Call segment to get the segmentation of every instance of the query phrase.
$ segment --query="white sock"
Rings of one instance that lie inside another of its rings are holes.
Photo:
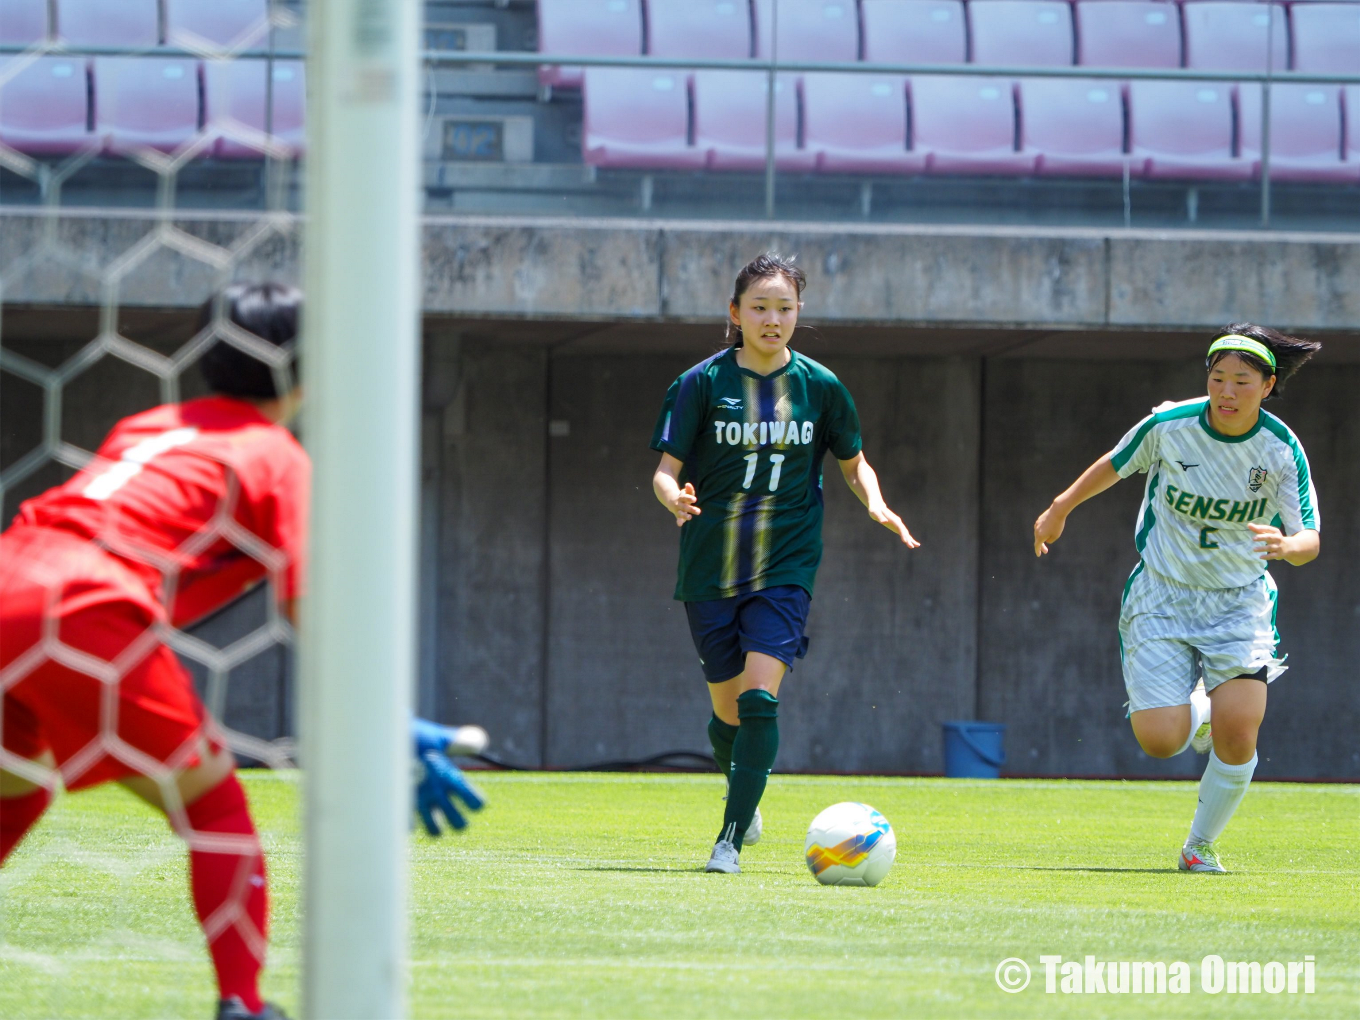
[[[1196,689],[1191,695],[1189,705],[1191,712],[1191,722],[1188,734],[1183,745],[1174,753],[1177,755],[1182,753],[1190,747],[1192,739],[1202,724],[1209,718],[1210,708],[1210,701],[1207,695]]]
[[[1190,830],[1189,843],[1211,843],[1218,839],[1243,798],[1252,778],[1258,759],[1255,753],[1249,762],[1238,765],[1224,764],[1212,750],[1199,787],[1198,804]]]

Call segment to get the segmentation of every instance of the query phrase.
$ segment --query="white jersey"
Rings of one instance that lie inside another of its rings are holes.
[[[1320,530],[1316,494],[1305,453],[1294,434],[1280,419],[1263,410],[1256,426],[1243,436],[1225,436],[1213,430],[1208,421],[1208,398],[1197,398],[1148,416],[1123,437],[1113,452],[1112,465],[1121,478],[1140,472],[1149,474],[1134,540],[1144,563],[1159,575],[1196,588],[1237,588],[1251,584],[1264,575],[1266,563],[1255,549],[1250,523],[1273,524],[1288,536],[1307,529]]]

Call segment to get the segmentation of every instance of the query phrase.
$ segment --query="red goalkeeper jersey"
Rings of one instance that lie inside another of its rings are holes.
[[[210,397],[152,409],[119,421],[101,446],[95,458],[69,481],[21,505],[15,524],[59,529],[88,539],[123,561],[146,582],[176,626],[187,624],[219,609],[267,577],[273,577],[281,600],[298,596],[303,577],[311,466],[305,451],[287,429],[268,420],[250,403],[225,397]]]

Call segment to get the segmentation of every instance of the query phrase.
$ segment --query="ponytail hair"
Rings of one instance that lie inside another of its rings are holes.
[[[806,277],[802,270],[795,265],[796,256],[784,257],[775,252],[766,252],[749,262],[737,275],[730,304],[739,306],[741,298],[754,281],[782,275],[792,283],[800,300],[806,283]],[[742,347],[744,340],[740,326],[732,322],[729,314],[726,327],[726,340],[731,347]]]
[[[1271,397],[1279,395],[1285,382],[1322,347],[1320,342],[1291,336],[1270,328],[1249,323],[1232,323],[1214,335],[1216,339],[1235,334],[1255,340],[1267,347],[1277,360],[1274,367],[1257,355],[1242,350],[1220,350],[1209,356],[1205,367],[1210,370],[1221,360],[1229,354],[1235,354],[1247,364],[1261,373],[1264,378],[1276,377],[1276,384],[1271,393]]]

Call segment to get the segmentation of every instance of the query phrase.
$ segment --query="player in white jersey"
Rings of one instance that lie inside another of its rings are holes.
[[[1146,754],[1168,758],[1191,747],[1210,751],[1189,836],[1179,856],[1180,870],[1224,872],[1214,844],[1244,796],[1257,763],[1256,738],[1265,712],[1267,685],[1286,669],[1276,654],[1276,588],[1264,561],[1284,560],[1298,567],[1316,558],[1320,547],[1317,499],[1305,452],[1289,427],[1260,407],[1321,345],[1249,324],[1233,324],[1208,347],[1208,397],[1163,405],[1133,428],[1053,502],[1035,523],[1035,555],[1041,557],[1062,534],[1067,517],[1081,503],[1136,472],[1148,475],[1134,536],[1140,559],[1124,587],[1119,631],[1132,731]]]

